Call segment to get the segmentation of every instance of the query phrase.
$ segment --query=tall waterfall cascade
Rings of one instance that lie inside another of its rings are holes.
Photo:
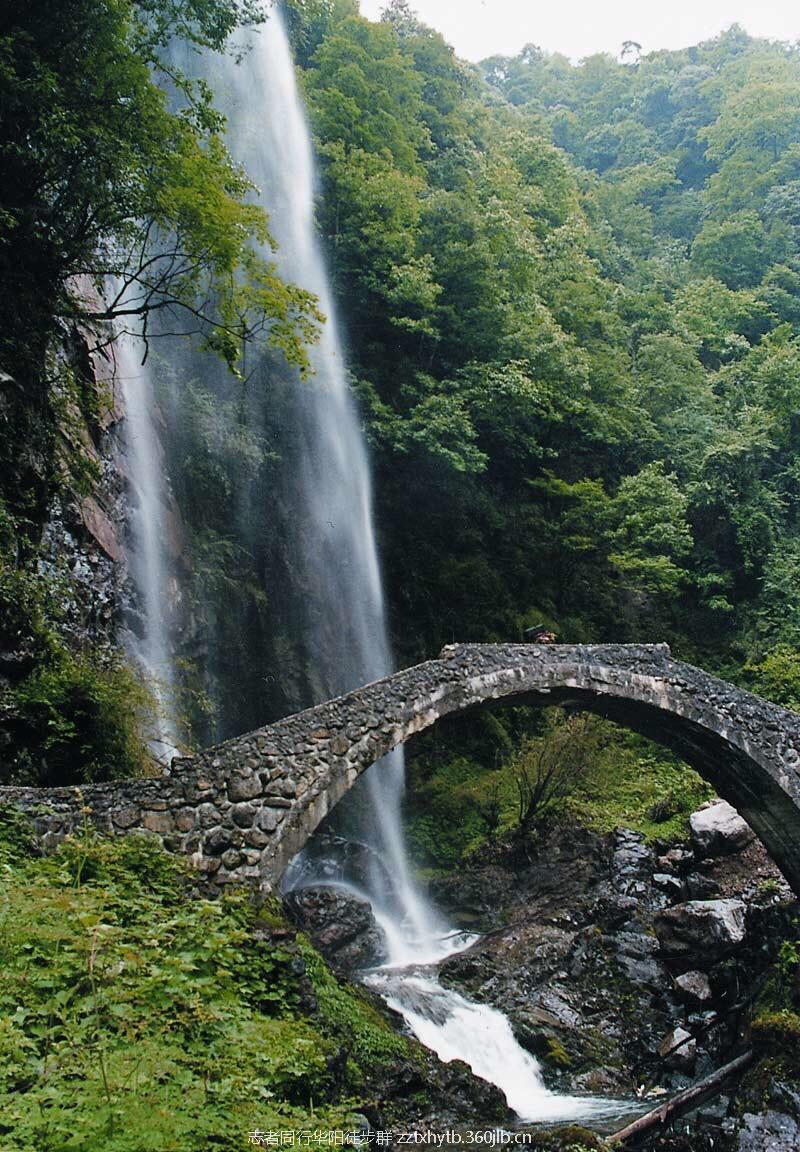
[[[312,375],[304,381],[284,367],[284,375],[293,380],[287,410],[293,450],[285,458],[281,497],[292,511],[286,520],[293,575],[302,591],[303,614],[300,624],[313,669],[312,681],[317,700],[336,696],[391,672],[392,664],[373,516],[369,462],[357,407],[349,389],[347,367],[324,257],[314,224],[316,177],[311,137],[297,85],[292,54],[280,12],[273,7],[265,24],[249,36],[242,57],[211,55],[180,60],[181,66],[208,81],[227,123],[226,138],[229,149],[257,187],[279,249],[273,256],[284,279],[313,292],[326,319],[317,345],[311,349]],[[410,1030],[445,1060],[459,1057],[504,1091],[510,1104],[526,1121],[596,1115],[605,1102],[556,1096],[545,1087],[537,1061],[519,1046],[504,1015],[443,988],[436,975],[436,963],[467,943],[427,901],[414,880],[405,845],[401,815],[405,768],[401,750],[370,768],[358,793],[359,823],[380,863],[363,886],[388,941],[388,963],[363,977],[404,1017]],[[132,513],[133,569],[148,625],[138,658],[157,683],[170,667],[170,643],[162,608],[168,567],[162,558],[165,538],[149,379],[123,349],[129,429],[129,466],[137,503]],[[199,373],[212,390],[221,370],[188,341],[168,343],[166,372],[178,379]],[[291,873],[314,881],[313,865]],[[252,522],[251,509],[242,507],[242,522]],[[224,621],[221,634],[208,643],[224,643]],[[341,804],[353,803],[353,792]]]
[[[131,491],[128,503],[128,567],[137,598],[135,606],[129,608],[130,621],[125,633],[125,646],[152,691],[156,710],[154,730],[147,735],[155,758],[167,764],[176,751],[177,735],[175,724],[174,677],[167,608],[168,568],[165,545],[167,535],[165,477],[154,413],[152,379],[143,358],[141,344],[129,335],[121,335],[114,342],[115,375],[123,400],[125,415],[122,448]]]

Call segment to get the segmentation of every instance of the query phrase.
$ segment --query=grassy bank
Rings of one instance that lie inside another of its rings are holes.
[[[140,836],[110,842],[88,834],[66,843],[55,856],[44,859],[31,855],[24,824],[5,813],[0,828],[0,865],[3,875],[0,920],[0,1142],[4,1152],[156,1152],[242,1149],[250,1130],[351,1128],[363,1086],[413,1053],[411,1044],[394,1032],[375,1009],[354,990],[338,982],[306,940],[289,931],[274,907],[257,908],[241,893],[211,903],[193,892],[180,864]]]

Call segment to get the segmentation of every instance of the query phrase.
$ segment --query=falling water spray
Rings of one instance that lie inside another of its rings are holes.
[[[290,46],[279,10],[273,8],[264,26],[249,38],[239,64],[232,55],[204,55],[198,63],[225,118],[228,148],[257,186],[279,250],[262,254],[276,260],[283,278],[315,294],[325,319],[318,344],[310,350],[312,374],[307,381],[294,377],[287,404],[292,450],[283,459],[283,496],[290,510],[287,525],[294,578],[303,592],[303,642],[313,667],[313,694],[319,699],[334,697],[391,672],[392,664],[373,518],[369,463],[357,408],[350,392],[341,338],[323,255],[314,222],[315,167],[310,134],[298,91]],[[424,1042],[446,1059],[463,1058],[480,1074],[505,1090],[514,1108],[528,1119],[587,1115],[594,1110],[590,1101],[556,1097],[545,1088],[536,1060],[518,1046],[507,1019],[496,1010],[470,1002],[440,985],[432,965],[460,944],[417,887],[409,865],[401,819],[404,778],[403,752],[396,751],[368,770],[359,799],[368,806],[360,821],[381,864],[368,877],[367,892],[390,949],[387,966],[367,977]],[[157,516],[164,513],[156,491],[147,493],[143,486],[142,515],[153,518],[139,529],[144,557],[161,530]],[[155,627],[142,659],[156,670],[169,664],[156,639],[166,634]],[[143,568],[141,585],[144,604],[151,604],[148,581],[156,586],[167,577],[154,563]],[[173,345],[171,365],[178,378],[185,378],[191,355]],[[139,441],[139,469],[147,471],[151,443],[148,430]],[[132,408],[131,430],[146,429],[146,413]],[[197,57],[179,61],[186,71],[198,72]],[[210,381],[214,371],[206,358],[201,372]],[[157,595],[152,591],[152,619],[158,621]],[[147,404],[147,386],[133,400]],[[195,353],[191,368],[197,372],[199,359]]]
[[[240,64],[230,56],[215,58],[211,81],[227,122],[226,137],[230,150],[260,190],[278,248],[274,257],[284,278],[313,293],[325,318],[318,343],[310,349],[311,375],[306,381],[297,380],[292,396],[292,421],[298,446],[285,482],[294,538],[291,542],[299,581],[313,593],[305,598],[304,641],[314,663],[314,681],[321,698],[336,696],[391,672],[392,665],[374,526],[369,463],[357,409],[350,390],[336,310],[314,219],[316,174],[311,138],[297,86],[293,60],[281,14],[273,8],[264,26],[254,36]],[[371,812],[363,824],[371,829],[370,840],[385,858],[393,881],[391,894],[376,879],[371,894],[393,926],[390,937],[398,951],[404,940],[430,937],[443,929],[411,879],[400,819],[404,769],[402,752],[395,752],[369,772],[366,793]]]
[[[143,359],[143,343],[131,334],[121,334],[114,342],[115,375],[120,387],[125,412],[122,445],[129,485],[128,512],[128,565],[134,592],[134,603],[129,605],[126,647],[154,695],[156,711],[154,732],[148,733],[151,751],[158,760],[168,764],[177,749],[174,690],[175,683],[168,609],[169,569],[167,550],[166,484],[161,448],[155,422],[152,380]]]

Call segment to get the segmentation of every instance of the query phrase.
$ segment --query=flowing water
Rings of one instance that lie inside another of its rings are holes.
[[[125,637],[126,648],[152,690],[156,708],[155,726],[149,741],[155,757],[167,764],[176,750],[177,737],[174,721],[174,677],[167,610],[169,574],[164,542],[167,536],[165,476],[159,439],[155,423],[153,392],[149,370],[142,362],[143,345],[131,335],[121,335],[114,342],[115,376],[121,390],[125,411],[122,448],[129,480],[127,557],[131,578],[137,594],[136,603],[128,606],[128,626]]]
[[[508,1019],[497,1009],[470,1001],[459,993],[441,986],[433,966],[421,966],[396,974],[390,970],[380,970],[367,976],[365,982],[379,992],[391,1007],[400,1012],[419,1040],[437,1053],[442,1060],[465,1059],[476,1075],[499,1087],[504,1093],[509,1105],[523,1122],[534,1123],[600,1119],[605,1116],[616,1117],[621,1113],[619,1101],[555,1094],[545,1087],[537,1060],[517,1043]]]
[[[347,369],[325,263],[314,225],[315,168],[311,139],[297,87],[290,46],[279,13],[273,9],[265,26],[250,38],[249,50],[238,65],[231,57],[202,57],[200,67],[227,119],[227,145],[258,187],[279,247],[275,259],[284,278],[314,293],[326,318],[318,345],[312,351],[313,377],[307,382],[293,376],[287,413],[292,433],[284,460],[282,498],[291,510],[286,523],[293,581],[303,590],[301,627],[313,667],[313,693],[319,700],[340,694],[392,671],[373,518],[369,464],[357,410],[348,386]],[[426,900],[413,879],[404,841],[401,814],[404,780],[403,752],[396,752],[374,766],[339,807],[359,806],[358,823],[378,863],[365,876],[367,894],[387,937],[389,963],[364,977],[404,1018],[412,1031],[445,1060],[461,1058],[504,1091],[512,1107],[526,1120],[585,1117],[603,1110],[604,1102],[557,1096],[545,1089],[537,1061],[517,1044],[507,1019],[495,1009],[476,1004],[440,986],[435,964],[467,943]],[[137,388],[126,389],[130,431],[130,465],[139,500],[134,516],[135,568],[148,625],[140,659],[157,676],[165,677],[168,661],[158,603],[167,569],[155,555],[163,544],[163,495],[158,492],[146,374],[138,372]],[[186,375],[188,361],[209,380],[217,370],[183,346],[169,354],[178,377]],[[325,879],[309,857],[290,870],[289,883]],[[242,521],[253,523],[252,510],[244,507]],[[198,64],[180,61],[197,73]]]

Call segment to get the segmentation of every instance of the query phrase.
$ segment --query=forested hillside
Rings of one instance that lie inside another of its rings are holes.
[[[566,640],[669,639],[680,653],[739,677],[745,664],[759,666],[759,684],[793,703],[799,620],[796,455],[800,398],[798,226],[800,222],[800,62],[795,48],[751,39],[738,28],[696,48],[639,58],[631,45],[621,62],[599,55],[577,65],[529,46],[515,59],[491,58],[479,70],[459,62],[438,34],[419,24],[404,2],[390,5],[383,24],[370,24],[344,0],[294,5],[296,40],[325,175],[320,215],[348,325],[353,369],[379,467],[380,521],[398,648],[409,659],[452,639],[517,638],[522,626],[545,621]]]
[[[397,660],[410,663],[454,640],[518,639],[525,627],[543,622],[565,640],[668,640],[678,653],[791,705],[800,701],[800,544],[797,537],[798,284],[800,69],[795,48],[751,39],[738,29],[684,52],[593,57],[577,65],[529,46],[517,57],[466,65],[399,0],[378,24],[359,17],[355,0],[292,0],[287,10],[322,170],[318,217],[339,299],[352,379],[371,442],[383,562]],[[124,710],[144,705],[63,606],[71,572],[43,560],[40,532],[54,501],[92,493],[102,469],[89,439],[101,437],[111,401],[59,349],[74,347],[80,325],[100,315],[153,332],[162,307],[205,331],[208,346],[235,368],[243,346],[266,327],[281,350],[300,363],[315,320],[311,303],[248,252],[269,221],[247,201],[254,192],[222,148],[212,94],[162,60],[173,32],[215,50],[236,25],[257,19],[257,6],[224,2],[168,9],[158,21],[150,3],[114,6],[98,17],[93,0],[75,0],[46,31],[29,9],[11,10],[4,29],[8,127],[4,141],[3,310],[3,465],[0,522],[4,645],[27,655],[12,671],[5,722],[24,765],[45,755],[33,728],[48,714],[63,747],[49,759],[78,760],[96,775],[130,770],[138,758],[128,742],[99,735],[125,727]],[[182,418],[168,461],[192,553],[192,596],[196,606],[232,594],[248,635],[228,634],[220,680],[236,698],[228,673],[250,669],[252,705],[235,722],[250,725],[303,703],[289,685],[302,677],[284,601],[290,579],[271,495],[279,478],[280,389],[250,379],[266,415],[267,437],[243,423],[232,437],[211,398],[189,380],[176,401]],[[198,606],[180,655],[193,696],[184,706],[197,740],[212,736],[197,655],[210,620]],[[259,492],[261,557],[251,557],[230,540],[230,522],[247,490]],[[101,303],[85,288],[111,275],[130,293]],[[58,47],[75,37],[91,49],[91,68]],[[159,261],[145,256],[152,236],[175,238]],[[185,106],[171,114],[161,89],[178,83]],[[246,636],[260,636],[257,663]]]

